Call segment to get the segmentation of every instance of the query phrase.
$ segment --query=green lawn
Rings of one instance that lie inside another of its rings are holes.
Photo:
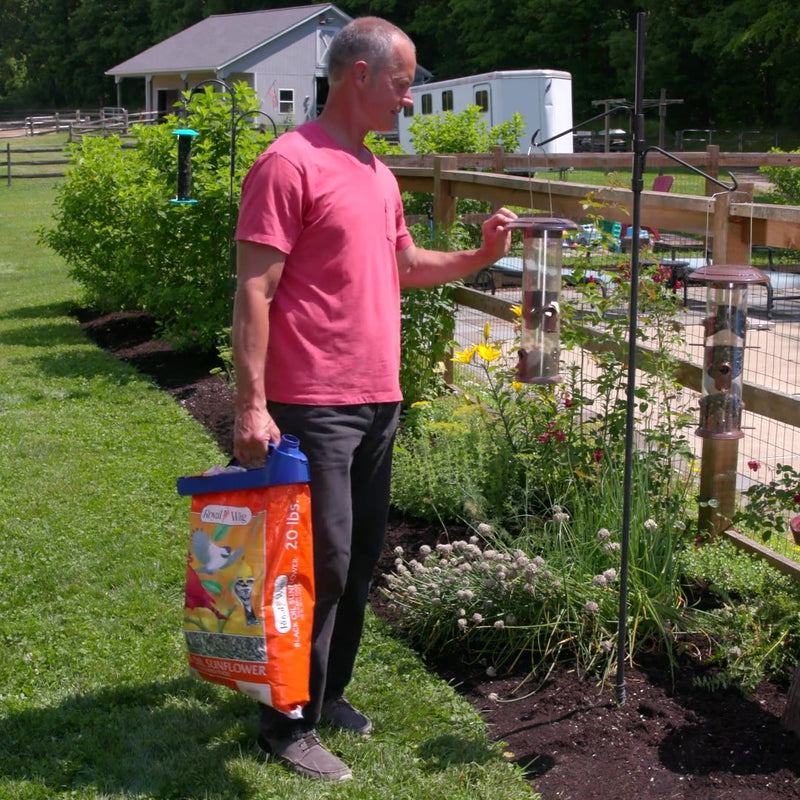
[[[175,478],[224,461],[206,430],[150,381],[89,342],[70,313],[80,296],[59,259],[36,243],[36,226],[47,222],[54,192],[50,181],[21,181],[0,190],[0,525],[3,547],[0,601],[0,795],[4,800],[58,798],[347,798],[413,800],[532,797],[520,770],[504,761],[502,745],[490,743],[480,717],[451,688],[427,673],[418,658],[371,619],[351,697],[375,720],[376,732],[366,741],[339,733],[327,740],[354,767],[355,781],[335,788],[302,779],[258,758],[253,744],[258,718],[253,702],[230,691],[196,681],[187,676],[181,630],[183,580],[188,539],[188,501],[175,493]]]

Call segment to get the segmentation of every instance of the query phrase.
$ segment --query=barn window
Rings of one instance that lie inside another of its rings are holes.
[[[279,113],[284,114],[294,114],[294,89],[279,89]]]
[[[431,93],[421,94],[421,114],[432,114],[432,97]]]
[[[442,111],[452,111],[454,107],[453,90],[444,90],[441,97]]]
[[[482,113],[488,112],[489,108],[489,92],[485,89],[475,90],[475,105],[477,105]]]

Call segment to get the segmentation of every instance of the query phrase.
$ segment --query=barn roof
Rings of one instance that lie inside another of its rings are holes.
[[[155,45],[108,70],[106,74],[120,77],[143,76],[157,73],[218,72],[235,61],[311,19],[336,14],[347,23],[351,18],[333,4],[325,4],[211,16]]]

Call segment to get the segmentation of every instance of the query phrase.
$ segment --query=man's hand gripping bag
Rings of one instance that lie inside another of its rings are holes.
[[[178,478],[178,494],[191,496],[190,533],[183,628],[191,671],[204,679],[233,688],[292,717],[299,717],[309,698],[310,653],[314,602],[313,561],[308,464],[296,437],[285,435],[277,448],[272,447],[265,468]]]

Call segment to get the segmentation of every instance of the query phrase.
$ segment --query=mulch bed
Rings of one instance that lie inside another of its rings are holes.
[[[800,798],[800,739],[781,727],[780,718],[786,703],[786,689],[765,682],[747,699],[734,691],[707,692],[694,686],[691,664],[673,678],[658,660],[626,670],[624,705],[616,704],[614,686],[581,679],[572,671],[557,668],[548,676],[503,675],[491,678],[481,666],[454,663],[452,658],[445,664],[428,665],[453,685],[480,711],[493,737],[506,743],[507,757],[523,766],[534,788],[547,800],[640,800],[644,798],[688,798],[694,800],[774,800],[778,798]],[[233,397],[223,377],[209,373],[219,363],[215,356],[203,353],[177,353],[154,337],[157,329],[148,314],[122,313],[99,316],[84,309],[76,314],[88,335],[102,347],[149,376],[207,428],[226,454],[232,451]],[[440,528],[409,520],[396,513],[391,518],[377,579],[392,566],[394,547],[401,545],[410,557],[421,544],[435,544],[446,535]],[[378,615],[387,618],[385,606],[375,592],[372,605]]]

